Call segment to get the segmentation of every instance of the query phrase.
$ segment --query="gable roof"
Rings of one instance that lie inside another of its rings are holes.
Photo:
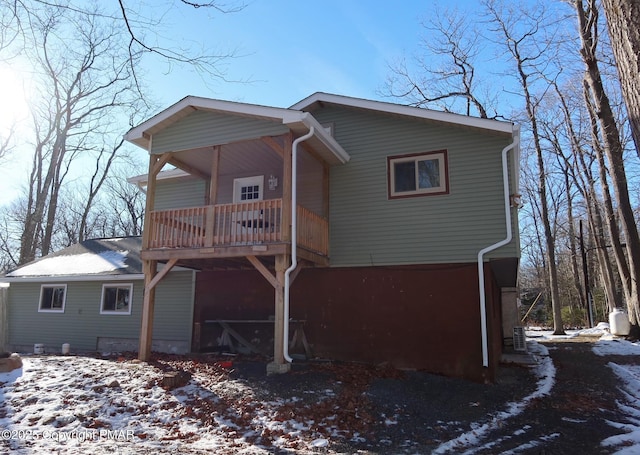
[[[317,92],[291,106],[290,109],[311,112],[319,108],[324,104],[338,105],[396,115],[405,116],[440,122],[503,133],[508,133],[514,135],[518,134],[516,125],[510,122],[501,121],[438,111],[393,103],[369,100],[320,92]]]
[[[106,280],[139,279],[144,278],[140,257],[141,243],[141,237],[126,237],[122,238],[98,239],[87,240],[73,245],[19,267],[0,278],[1,282],[33,282]]]
[[[272,121],[286,125],[294,134],[305,135],[313,126],[315,131],[313,136],[308,141],[321,156],[331,164],[339,164],[346,163],[349,159],[349,155],[310,113],[291,109],[272,107],[192,96],[188,96],[173,105],[125,133],[125,139],[149,151],[152,136],[195,111],[206,111]]]

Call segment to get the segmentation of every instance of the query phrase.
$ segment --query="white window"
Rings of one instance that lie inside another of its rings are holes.
[[[448,183],[447,152],[443,151],[434,152],[388,157],[388,188],[389,198],[396,198],[440,194],[448,194]]]
[[[63,313],[66,299],[66,284],[55,284],[53,285],[42,285],[41,288],[38,312],[52,312]]]
[[[100,310],[100,314],[123,314],[127,315],[131,314],[131,307],[133,291],[133,285],[130,283],[121,283],[119,284],[104,284],[102,290],[102,296]]]
[[[264,175],[251,177],[241,178],[234,179],[233,196],[233,202],[236,203],[258,201],[263,199]]]

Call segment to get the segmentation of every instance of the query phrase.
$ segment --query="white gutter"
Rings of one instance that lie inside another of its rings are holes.
[[[506,146],[502,151],[503,188],[504,194],[504,203],[506,230],[506,238],[492,245],[486,247],[478,252],[478,268],[479,286],[480,308],[482,347],[483,367],[489,367],[488,352],[488,340],[487,327],[485,286],[484,271],[484,255],[505,245],[511,242],[512,238],[512,225],[510,205],[509,178],[507,155],[508,151],[515,148],[519,140],[517,134],[512,143]]]
[[[308,133],[294,140],[292,146],[292,183],[291,206],[291,265],[285,272],[284,297],[284,311],[283,317],[284,321],[283,334],[283,354],[284,358],[288,363],[293,361],[289,354],[289,314],[290,292],[290,274],[297,268],[297,160],[298,144],[310,138],[314,135],[315,130],[314,126],[311,126]]]
[[[114,275],[60,275],[38,276],[30,276],[0,277],[0,285],[3,283],[31,283],[35,282],[42,283],[54,283],[77,282],[111,281],[121,281],[144,280],[144,274],[116,274]]]

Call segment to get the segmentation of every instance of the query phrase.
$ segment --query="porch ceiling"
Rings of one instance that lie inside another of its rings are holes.
[[[219,165],[221,175],[228,174],[237,175],[254,172],[258,170],[266,170],[281,166],[282,159],[268,144],[261,140],[252,140],[233,143],[222,146]],[[195,169],[202,174],[210,176],[212,172],[213,162],[212,146],[198,149],[174,152],[174,156],[180,163],[184,163],[188,168]],[[274,138],[277,142],[281,143],[282,139]]]
[[[257,139],[249,141],[242,141],[221,146],[219,169],[219,176],[230,175],[237,176],[255,174],[273,173],[279,176],[283,162],[282,157],[269,144],[262,140]],[[212,146],[198,149],[188,150],[173,153],[174,157],[179,161],[178,168],[182,162],[186,165],[184,170],[195,169],[200,175],[211,176],[213,164]],[[318,160],[308,153],[302,153],[298,155],[299,173],[304,174],[306,169],[313,169],[313,162]],[[283,147],[283,137],[274,137],[273,140]],[[303,149],[307,147],[304,143]]]

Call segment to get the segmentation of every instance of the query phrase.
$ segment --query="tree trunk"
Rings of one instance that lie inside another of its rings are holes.
[[[608,171],[617,203],[621,226],[625,236],[627,257],[629,272],[628,278],[627,307],[631,324],[637,326],[640,319],[640,308],[638,298],[638,286],[640,282],[640,240],[629,196],[620,135],[616,120],[611,108],[609,100],[604,88],[595,51],[597,43],[594,37],[593,29],[597,26],[598,11],[594,0],[587,0],[588,10],[584,11],[582,0],[575,0],[575,4],[578,15],[581,43],[581,54],[586,65],[585,80],[589,89],[590,101],[595,109],[603,138],[604,151],[609,163]]]
[[[575,221],[573,213],[573,202],[571,194],[571,188],[568,169],[564,169],[564,174],[565,186],[567,194],[567,207],[568,227],[571,270],[572,270],[573,286],[579,298],[581,308],[588,308],[588,302],[585,298],[585,294],[580,279],[581,273],[578,265],[577,256],[578,256],[576,244],[577,236],[575,230]]]
[[[629,122],[638,157],[640,155],[640,26],[637,21],[640,16],[640,3],[636,0],[602,0],[603,8],[606,16],[612,49],[616,61],[622,92],[629,116]]]

